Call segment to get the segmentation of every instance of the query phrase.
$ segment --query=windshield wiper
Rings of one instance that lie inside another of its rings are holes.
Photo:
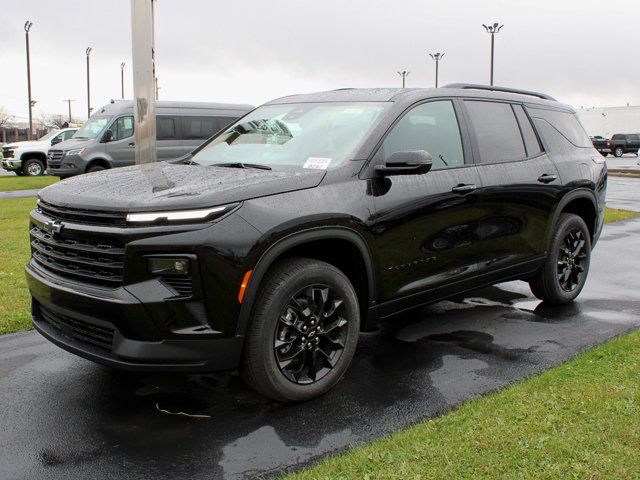
[[[233,168],[239,168],[248,169],[250,168],[266,170],[273,170],[270,166],[259,164],[248,163],[238,162],[230,162],[226,163],[218,163],[211,165],[214,166]]]

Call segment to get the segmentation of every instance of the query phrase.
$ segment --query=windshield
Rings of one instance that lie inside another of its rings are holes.
[[[78,130],[74,136],[74,138],[79,139],[91,139],[96,138],[105,127],[111,117],[105,116],[101,117],[92,117],[86,122],[82,128]]]
[[[239,163],[266,165],[271,167],[280,166],[314,169],[334,168],[347,159],[371,128],[385,107],[385,103],[300,103],[302,104],[269,105],[258,108],[231,126],[196,152],[192,160],[196,163],[204,165]]]
[[[38,141],[46,141],[51,139],[59,133],[60,133],[60,130],[54,130],[50,132],[38,139]]]

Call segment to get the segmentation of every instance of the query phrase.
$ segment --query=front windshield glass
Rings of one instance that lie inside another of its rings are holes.
[[[301,103],[294,104],[269,105],[258,108],[228,128],[195,153],[193,162],[204,165],[212,165],[228,163],[240,163],[301,168],[321,169],[334,168],[347,159],[374,124],[386,106],[384,103]]]
[[[101,117],[92,117],[86,122],[82,128],[78,130],[74,136],[74,138],[79,139],[91,139],[95,138],[100,134],[107,124],[110,118],[111,117],[105,116]]]
[[[60,130],[54,130],[50,132],[38,139],[38,141],[46,141],[51,139],[55,136],[60,133]]]

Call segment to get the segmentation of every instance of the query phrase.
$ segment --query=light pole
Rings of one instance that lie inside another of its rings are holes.
[[[86,53],[86,67],[87,89],[87,118],[91,117],[90,95],[90,55],[92,48],[87,46]]]
[[[71,124],[72,122],[71,103],[72,102],[76,100],[72,99],[64,99],[63,101],[68,103],[68,123]]]
[[[433,60],[434,60],[436,65],[435,74],[435,88],[438,88],[439,65],[439,61],[443,58],[445,54],[444,52],[442,53],[439,52],[434,54],[429,54]]]
[[[404,71],[400,71],[396,72],[402,77],[402,88],[405,88],[406,78],[410,73],[409,71],[403,70]]]
[[[124,72],[125,64],[123,61],[120,66],[121,70],[121,98],[124,99]]]
[[[493,86],[494,82],[494,53],[495,35],[501,30],[504,25],[502,25],[497,22],[492,25],[487,26],[485,23],[483,26],[490,35],[491,39],[491,47],[490,68],[490,85]]]
[[[30,64],[30,56],[29,33],[31,26],[32,28],[33,23],[27,20],[24,25],[25,34],[26,42],[26,52],[27,70],[28,92],[28,108],[29,128],[27,138],[29,140],[31,140],[33,132],[32,109],[35,103],[31,97],[31,87]]]

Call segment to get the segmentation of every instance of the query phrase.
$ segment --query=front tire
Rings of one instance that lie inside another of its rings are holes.
[[[550,244],[549,253],[544,265],[529,282],[533,294],[538,298],[551,304],[563,304],[570,303],[579,295],[585,284],[590,265],[591,249],[590,233],[583,219],[573,214],[563,213],[560,217]]]
[[[28,158],[23,164],[22,169],[24,176],[39,176],[43,175],[45,170],[44,163],[40,160],[36,158]]]
[[[614,150],[614,156],[618,158],[622,157],[624,153],[624,150],[620,147],[616,147]]]
[[[285,259],[272,267],[265,277],[254,308],[252,321],[248,329],[241,368],[242,377],[250,386],[263,395],[279,401],[287,402],[308,400],[323,394],[332,388],[344,375],[355,353],[360,327],[360,314],[356,293],[348,278],[337,268],[325,262],[303,258]]]
[[[94,166],[90,166],[87,170],[87,173],[92,173],[100,171],[105,170],[105,168],[99,165],[92,165]]]

